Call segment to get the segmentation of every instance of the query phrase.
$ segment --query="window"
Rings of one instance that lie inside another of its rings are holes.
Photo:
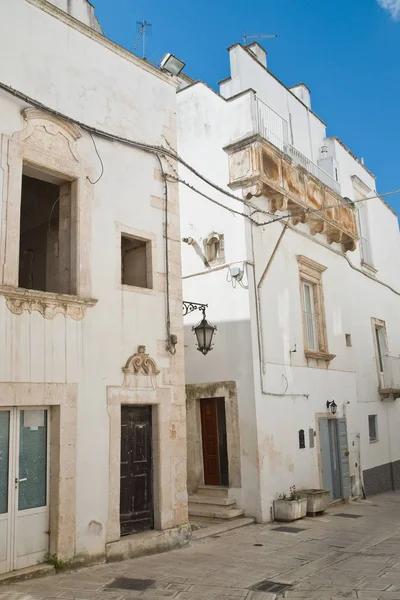
[[[314,297],[314,285],[306,281],[302,281],[303,295],[304,317],[305,342],[307,349],[316,351],[319,349],[317,335],[317,325],[315,304]]]
[[[327,268],[304,256],[297,256],[299,267],[301,299],[304,340],[304,346],[306,357],[329,361],[333,359],[334,355],[328,353],[327,335],[325,317],[322,281],[322,274]]]
[[[352,344],[351,334],[347,333],[345,335],[346,346],[351,348]]]
[[[370,442],[378,441],[377,424],[377,415],[369,415],[368,417],[369,433],[369,438]]]
[[[125,285],[151,289],[152,287],[152,268],[151,245],[150,241],[130,236],[126,234],[121,234],[121,283]]]
[[[369,266],[373,266],[370,237],[368,215],[368,208],[366,203],[361,202],[358,207],[359,223],[360,234],[361,250],[362,262]]]
[[[219,234],[215,232],[211,232],[204,242],[205,256],[208,264],[211,266],[224,263],[225,261],[224,236],[223,234]]]
[[[20,218],[20,235],[18,277],[18,287],[39,291],[70,294],[76,293],[76,287],[75,274],[72,269],[71,260],[72,255],[71,238],[71,183],[43,174],[43,179],[22,175],[22,184]]]

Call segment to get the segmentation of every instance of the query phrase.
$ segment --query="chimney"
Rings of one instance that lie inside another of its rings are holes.
[[[295,96],[299,98],[310,110],[311,108],[311,93],[309,88],[303,83],[300,83],[296,85],[289,88]]]
[[[264,49],[259,43],[255,42],[252,43],[245,46],[245,48],[249,50],[255,56],[257,60],[263,67],[267,68],[267,53]]]

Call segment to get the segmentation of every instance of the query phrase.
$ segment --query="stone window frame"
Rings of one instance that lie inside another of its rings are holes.
[[[304,344],[304,352],[307,359],[315,359],[317,362],[321,360],[327,364],[336,357],[328,352],[328,341],[325,312],[325,308],[323,290],[322,274],[326,271],[326,267],[302,255],[297,255],[299,271],[300,297],[302,313],[303,336]],[[306,343],[307,338],[306,331],[306,325],[304,317],[305,310],[303,292],[303,282],[313,285],[314,301],[316,312],[315,319],[317,331],[318,350],[308,350]]]
[[[212,231],[203,242],[204,246],[204,250],[206,259],[209,266],[214,266],[226,263],[225,262],[225,249],[224,234],[219,233]],[[218,257],[213,259],[210,257],[211,247],[214,242],[215,239],[219,244],[219,250]]]
[[[351,176],[355,199],[358,203],[357,214],[357,221],[360,237],[360,248],[361,266],[371,275],[375,276],[378,272],[374,265],[374,254],[371,241],[371,236],[368,203],[368,201],[360,202],[361,199],[369,196],[373,191],[359,178],[355,175]],[[363,241],[365,240],[369,247],[369,261],[363,246]],[[364,216],[364,224],[362,224],[361,214],[363,210]]]
[[[382,373],[385,373],[380,370],[379,360],[379,352],[378,345],[376,337],[376,328],[380,328],[383,330],[385,345],[386,354],[389,355],[389,345],[386,325],[386,321],[373,317],[371,319],[371,323],[373,339],[373,344],[375,357],[376,369],[379,387],[383,387]]]
[[[93,201],[93,190],[88,178],[90,171],[80,157],[76,143],[82,136],[80,129],[76,126],[44,111],[34,108],[27,108],[20,113],[26,125],[11,136],[1,135],[1,166],[5,175],[3,185],[3,215],[1,231],[0,259],[1,263],[0,278],[0,294],[6,297],[8,308],[17,315],[25,311],[38,310],[46,318],[53,318],[55,314],[62,313],[77,320],[83,318],[86,308],[97,303],[91,297],[91,216]],[[72,207],[70,213],[72,232],[76,242],[73,258],[76,281],[76,294],[57,293],[19,288],[19,255],[22,178],[23,173],[33,175],[43,175],[49,180],[70,182]]]
[[[160,291],[163,291],[163,274],[158,273],[156,264],[157,254],[157,235],[153,232],[141,230],[127,226],[119,222],[115,222],[116,248],[116,280],[115,282],[116,288],[125,292],[131,292],[152,295],[158,295]],[[122,283],[121,270],[121,238],[123,235],[144,241],[149,245],[145,248],[148,261],[148,277],[150,274],[151,283],[151,287],[142,287],[124,284]]]

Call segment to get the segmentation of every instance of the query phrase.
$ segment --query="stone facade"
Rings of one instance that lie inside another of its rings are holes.
[[[0,211],[1,215],[0,248],[0,416],[15,414],[20,420],[28,409],[47,410],[49,434],[47,468],[48,484],[45,503],[49,511],[49,542],[40,548],[31,561],[35,564],[49,552],[61,560],[81,563],[138,553],[185,543],[189,535],[186,484],[186,412],[185,408],[179,204],[178,184],[168,181],[168,203],[164,202],[165,179],[156,156],[96,134],[95,130],[158,146],[167,142],[176,148],[176,81],[105,38],[91,20],[80,22],[79,0],[75,0],[73,17],[63,11],[63,4],[36,0],[19,0],[0,10],[0,37],[4,52],[23,52],[25,58],[17,67],[1,63],[0,81],[31,101],[19,99],[12,90],[0,89]],[[155,531],[120,538],[121,406],[151,407],[152,423],[152,511]],[[20,449],[15,441],[16,455],[10,458],[10,476],[5,496],[11,500],[0,515],[0,526],[8,531],[0,549],[0,571],[16,569],[15,556],[25,542],[13,534],[17,511],[12,490]],[[147,284],[125,284],[122,236],[134,241],[132,249],[146,245],[143,258]],[[27,197],[27,183],[40,191]],[[5,30],[19,32],[10,40]],[[176,336],[177,344],[171,345],[170,335]],[[170,166],[161,159],[165,172]],[[38,427],[29,428],[33,437]]]

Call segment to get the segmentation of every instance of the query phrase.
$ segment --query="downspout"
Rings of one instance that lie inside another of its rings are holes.
[[[264,361],[264,346],[263,342],[261,318],[260,303],[260,289],[267,275],[278,250],[285,233],[289,225],[288,222],[282,223],[283,227],[281,232],[263,272],[258,284],[256,283],[255,266],[254,240],[253,233],[253,224],[251,224],[251,239],[252,251],[253,273],[253,278],[255,294],[256,315],[257,335],[259,354],[259,366],[260,384],[261,394],[276,397],[284,396],[299,397],[304,397],[308,398],[309,394],[288,393],[273,393],[265,391],[263,375],[265,374]]]

